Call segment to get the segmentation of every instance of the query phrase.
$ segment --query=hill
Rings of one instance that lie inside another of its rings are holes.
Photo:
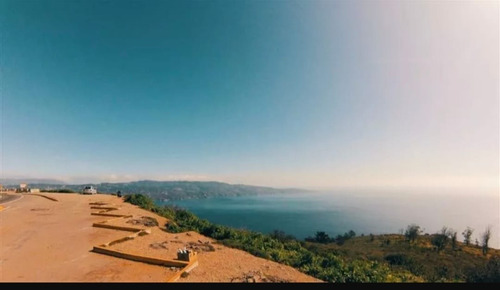
[[[65,184],[65,183],[59,180],[53,179],[33,178],[24,178],[26,179],[18,178],[4,178],[0,179],[0,184],[6,185],[9,186],[19,186],[19,184],[24,183],[30,184],[45,185],[45,186],[50,185],[55,185],[57,186]]]
[[[407,271],[427,282],[477,282],[479,276],[487,273],[487,268],[500,261],[500,250],[489,248],[487,255],[483,255],[481,247],[472,244],[468,245],[458,241],[454,249],[450,242],[440,251],[433,245],[432,240],[436,238],[439,234],[426,234],[418,236],[411,244],[402,234],[387,234],[385,235],[373,235],[354,237],[343,241],[339,244],[334,242],[328,243],[321,243],[309,242],[305,243],[305,247],[320,254],[333,253],[346,260],[350,261],[361,259],[387,264],[393,272]],[[500,264],[495,266],[493,276],[495,276],[496,282],[500,282]]]
[[[205,236],[218,240],[221,244],[246,251],[254,255],[291,266],[309,275],[328,282],[500,282],[500,250],[489,248],[487,254],[483,256],[482,249],[478,246],[465,244],[455,241],[454,246],[449,240],[439,251],[433,243],[440,235],[418,235],[410,241],[403,234],[358,236],[352,230],[333,239],[323,232],[317,232],[315,238],[308,238],[303,242],[279,230],[267,234],[221,226],[199,218],[186,210],[168,206],[159,207],[145,195],[133,195],[125,197],[127,201],[154,212],[168,219],[167,230],[172,232],[195,231]]]
[[[28,184],[33,188],[39,188],[43,190],[68,190],[76,192],[81,192],[82,188],[87,185],[96,187],[100,193],[115,193],[120,190],[122,194],[144,194],[149,196],[155,200],[167,201],[168,200],[195,199],[199,199],[217,197],[226,197],[256,195],[288,193],[288,194],[301,192],[305,192],[308,190],[298,189],[284,189],[236,184],[236,185],[226,183],[211,181],[158,181],[144,180],[139,181],[120,183],[79,184],[78,185],[64,184],[50,184],[40,183]]]

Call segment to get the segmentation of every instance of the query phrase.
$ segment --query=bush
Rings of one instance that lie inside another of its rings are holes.
[[[449,235],[448,231],[446,227],[444,227],[441,231],[440,233],[433,235],[431,239],[431,243],[435,246],[438,252],[440,252],[445,249],[445,248],[448,243],[449,239]]]
[[[462,233],[462,234],[464,237],[464,243],[467,247],[468,246],[471,244],[471,237],[473,233],[474,230],[472,228],[468,227]]]
[[[499,255],[494,257],[490,258],[486,264],[482,266],[473,268],[469,270],[466,280],[467,282],[478,283],[500,283],[500,259]]]
[[[274,230],[274,231],[270,233],[270,237],[276,239],[281,242],[284,242],[296,240],[296,239],[294,236],[286,234],[284,231],[276,230]]]
[[[130,203],[141,207],[147,210],[152,210],[154,213],[155,211],[151,209],[156,209],[156,206],[151,198],[145,195],[139,194],[131,194],[133,195],[128,195],[125,197],[125,201]]]
[[[491,228],[489,225],[484,233],[483,233],[481,237],[482,241],[481,245],[482,247],[482,251],[483,255],[486,255],[488,253],[489,247],[489,241],[491,237]]]
[[[315,241],[319,243],[329,243],[331,240],[329,236],[329,235],[322,231],[317,231],[315,235]]]
[[[415,224],[410,224],[412,225],[408,225],[407,228],[405,232],[405,236],[407,240],[411,243],[415,241],[422,232],[421,227]]]
[[[347,261],[332,253],[324,253],[321,249],[312,247],[308,249],[300,242],[280,231],[276,231],[268,235],[246,230],[241,230],[215,224],[199,218],[190,212],[183,209],[172,207],[157,207],[151,198],[140,194],[125,196],[125,201],[152,211],[169,219],[166,225],[167,230],[175,232],[190,231],[196,231],[204,235],[218,240],[226,246],[243,250],[260,257],[295,267],[307,274],[329,282],[382,282],[388,280],[389,268],[375,262],[360,260]],[[325,232],[317,232],[317,238],[321,241],[331,240]],[[355,236],[355,232],[351,231],[341,236],[343,241]]]
[[[384,259],[389,262],[390,265],[407,265],[412,259],[408,257],[404,254],[399,254],[399,253],[397,254],[392,254],[386,255]]]

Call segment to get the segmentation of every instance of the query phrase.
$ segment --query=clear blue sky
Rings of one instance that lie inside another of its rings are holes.
[[[431,1],[43,1],[0,1],[2,133],[1,177],[54,178],[70,182],[117,181],[144,179],[215,180],[259,185],[320,187],[349,186],[499,186],[499,2]]]

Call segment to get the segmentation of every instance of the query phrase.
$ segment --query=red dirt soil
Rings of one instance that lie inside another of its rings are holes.
[[[174,260],[178,248],[191,248],[198,252],[199,265],[176,282],[321,282],[320,280],[302,273],[291,267],[256,257],[243,251],[226,247],[211,239],[194,232],[174,234],[163,231],[166,219],[127,203],[120,198],[110,195],[90,195],[41,193],[58,200],[57,202],[38,196],[25,194],[19,199],[4,205],[0,213],[0,282],[164,282],[180,269],[142,263],[91,252],[92,248],[133,234],[129,232],[93,227],[93,223],[109,220],[114,218],[90,215],[99,210],[91,209],[89,203],[102,202],[121,209],[109,212],[115,214],[131,214],[132,218],[114,220],[109,222],[121,226],[151,228],[151,234],[111,246],[113,250]],[[145,216],[157,219],[159,226],[150,227],[126,222],[133,219],[138,220]]]

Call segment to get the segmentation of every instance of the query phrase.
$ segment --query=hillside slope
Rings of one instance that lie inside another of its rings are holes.
[[[218,225],[199,218],[186,210],[168,206],[160,207],[145,195],[131,195],[126,197],[127,201],[157,213],[169,219],[168,230],[172,232],[196,231],[219,241],[224,244],[238,249],[242,249],[257,256],[292,266],[303,272],[328,282],[466,282],[493,281],[500,282],[500,251],[490,248],[485,256],[479,247],[471,245],[467,246],[459,242],[453,244],[449,239],[439,251],[432,242],[441,235],[420,235],[409,241],[402,235],[357,236],[352,230],[333,239],[324,232],[317,232],[315,238],[306,238],[307,242],[297,240],[281,231],[266,234]]]
[[[204,245],[211,245],[209,252],[198,246],[199,265],[186,276],[177,281],[208,282],[266,282],[319,282],[319,280],[302,273],[291,267],[257,257],[243,251],[226,247],[209,238],[194,232],[168,233],[161,229],[168,221],[162,217],[128,203],[124,203],[122,199],[111,195],[90,195],[43,193],[57,201],[26,193],[22,198],[4,205],[4,209],[0,211],[0,231],[2,235],[2,247],[0,247],[0,282],[7,282],[165,282],[174,269],[117,258],[92,252],[93,247],[119,239],[130,234],[120,231],[93,227],[92,224],[110,218],[91,215],[92,209],[90,203],[104,203],[119,207],[119,212],[133,216],[128,220],[123,220],[124,225],[131,226],[131,221],[147,217],[155,219],[158,225],[151,227],[152,233],[142,239],[124,243],[120,246],[127,252],[157,256],[185,247],[191,247],[199,241]]]
[[[419,277],[428,282],[459,282],[468,281],[478,278],[473,276],[485,271],[489,261],[500,260],[500,250],[489,248],[487,255],[483,255],[481,247],[474,245],[466,245],[458,241],[454,250],[450,241],[443,250],[438,251],[431,241],[435,235],[425,234],[420,236],[412,243],[405,239],[405,235],[395,234],[381,235],[361,236],[348,239],[341,245],[334,243],[325,244],[307,242],[306,247],[321,254],[333,253],[347,260],[364,259],[388,264],[393,272],[407,271]],[[495,268],[496,274],[492,273],[500,283],[500,268]]]

